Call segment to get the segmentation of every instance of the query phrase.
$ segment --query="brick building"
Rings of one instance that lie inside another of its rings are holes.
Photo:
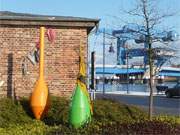
[[[45,38],[45,78],[49,87],[50,93],[61,96],[70,96],[75,86],[79,65],[79,54],[80,40],[82,43],[84,56],[87,58],[88,40],[88,35],[93,28],[98,24],[99,20],[95,19],[91,19],[74,17],[50,16],[17,13],[2,11],[0,13],[0,81],[4,81],[4,82],[0,89],[0,95],[3,96],[9,95],[8,96],[16,95],[14,96],[28,96],[32,92],[35,82],[38,78],[39,68],[39,64],[37,63],[33,65],[27,57],[32,52],[36,45],[36,43],[39,38],[39,29],[41,25],[47,28],[51,28],[55,33],[55,38],[54,42],[49,42],[47,36]]]

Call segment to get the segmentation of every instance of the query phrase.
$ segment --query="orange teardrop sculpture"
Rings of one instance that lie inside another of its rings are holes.
[[[44,79],[44,33],[45,29],[46,28],[42,27],[40,29],[40,65],[39,70],[40,68],[39,74],[40,72],[39,78],[36,83],[34,90],[32,93],[30,100],[30,105],[32,110],[35,117],[35,118],[39,120],[40,119],[47,113],[49,106],[49,94],[47,85]]]

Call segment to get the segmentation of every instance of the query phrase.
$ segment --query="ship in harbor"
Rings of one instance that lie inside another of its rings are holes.
[[[129,83],[129,84],[133,83],[146,84],[149,80],[149,74],[148,51],[148,47],[146,39],[143,35],[136,34],[132,34],[133,27],[124,26],[121,30],[113,30],[111,34],[116,40],[116,49],[112,49],[112,43],[109,48],[109,52],[115,52],[116,58],[115,56],[116,62],[112,64],[106,63],[105,64],[106,60],[102,63],[98,63],[95,65],[96,83],[100,83],[104,82],[106,84],[110,83],[111,84],[118,84]],[[160,35],[155,35],[154,38],[159,40],[157,43],[153,44],[152,53],[153,51],[153,73],[154,77],[153,77],[155,84],[162,84],[165,82],[171,82],[175,83],[180,81],[180,64],[174,65],[168,61],[175,58],[177,53],[180,53],[173,47],[173,43],[179,39],[179,35],[174,31],[169,31]],[[103,59],[108,59],[107,56],[104,55]],[[168,46],[166,45],[172,43]],[[107,50],[104,51],[107,53]]]

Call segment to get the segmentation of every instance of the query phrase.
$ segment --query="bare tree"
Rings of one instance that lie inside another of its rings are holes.
[[[141,26],[134,29],[129,29],[130,32],[133,33],[141,35],[143,35],[144,39],[144,41],[147,45],[148,60],[149,68],[149,74],[150,78],[149,85],[150,89],[149,104],[149,117],[150,121],[152,119],[153,111],[153,91],[154,69],[154,53],[152,45],[153,45],[153,42],[158,42],[162,40],[161,38],[162,32],[158,32],[157,30],[157,26],[161,24],[161,23],[165,18],[170,17],[175,15],[175,12],[167,13],[169,12],[163,13],[157,10],[159,9],[156,4],[157,0],[136,0],[137,4],[134,9],[122,12],[125,13],[129,16],[131,16],[136,20],[132,21],[136,23],[132,24],[136,24],[138,25],[136,26]],[[133,23],[129,23],[129,21],[122,20],[121,18],[117,17],[115,17],[115,18],[124,22],[124,24],[131,24]],[[138,22],[136,22],[134,21],[138,20]]]

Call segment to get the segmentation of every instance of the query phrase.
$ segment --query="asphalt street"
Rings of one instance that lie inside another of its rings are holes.
[[[180,116],[180,98],[166,98],[165,96],[161,95],[157,96],[154,96],[154,114],[162,114],[175,115]],[[149,97],[147,96],[142,96],[130,95],[112,94],[105,94],[105,98],[108,98],[122,103],[134,105],[138,106],[142,108],[146,111],[148,111],[149,101]],[[103,94],[98,93],[97,95],[96,93],[96,98],[103,98]]]

